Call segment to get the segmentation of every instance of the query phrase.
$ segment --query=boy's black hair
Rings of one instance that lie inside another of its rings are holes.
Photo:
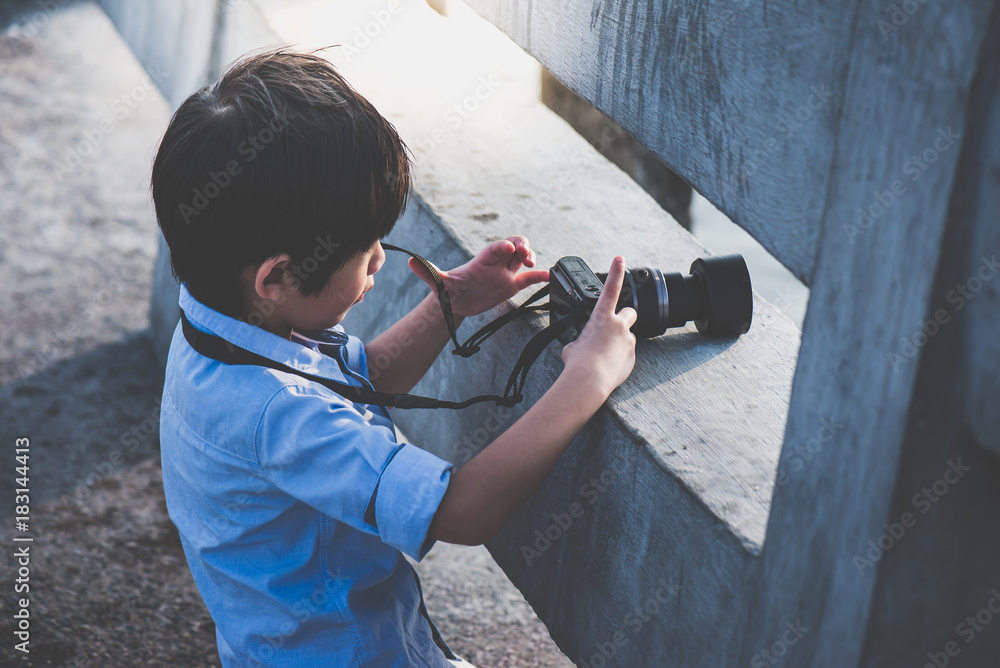
[[[277,50],[251,55],[235,64],[213,84],[191,95],[175,113],[159,146],[152,172],[152,191],[158,222],[169,247],[174,274],[200,302],[228,315],[242,319],[250,308],[244,301],[239,277],[244,268],[285,252],[291,256],[291,271],[302,295],[321,293],[333,273],[390,232],[404,208],[410,185],[410,159],[395,129],[320,56]]]

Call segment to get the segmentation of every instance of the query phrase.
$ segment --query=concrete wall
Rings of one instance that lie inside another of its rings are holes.
[[[648,3],[649,16],[624,1],[601,4],[473,0],[473,4],[572,89],[625,127],[761,241],[813,288],[803,336],[775,309],[757,298],[751,332],[737,341],[707,342],[690,327],[638,345],[636,369],[574,443],[548,481],[488,547],[533,606],[563,650],[580,665],[918,665],[944,648],[964,615],[986,604],[1000,567],[986,556],[960,560],[942,546],[956,544],[977,555],[995,554],[996,519],[975,509],[993,507],[998,471],[986,451],[996,418],[995,377],[961,346],[993,360],[996,295],[993,286],[954,326],[896,366],[889,355],[937,308],[939,292],[996,238],[987,222],[996,158],[994,56],[984,37],[996,28],[998,2],[974,0],[946,6],[927,4],[888,43],[869,4],[770,7],[746,4],[727,12],[695,2]],[[277,36],[304,45],[342,44],[329,57],[399,130],[416,157],[415,197],[390,239],[445,266],[457,265],[490,241],[515,233],[526,234],[545,266],[570,253],[603,268],[620,252],[632,264],[683,270],[705,250],[643,191],[517,84],[527,61],[502,57],[506,42],[473,22],[461,23],[457,4],[443,17],[420,2],[236,3],[237,16],[204,4],[148,0],[105,4],[146,65],[180,59],[164,89],[175,103],[225,56]],[[416,391],[456,399],[500,388],[523,344],[545,322],[529,318],[508,327],[471,360],[444,354]],[[461,412],[396,410],[395,417],[412,440],[461,465],[521,414],[481,406]],[[390,257],[374,294],[344,324],[368,338],[427,294],[398,258]],[[852,221],[945,126],[961,139],[873,224],[854,229]],[[912,509],[913,494],[960,456],[977,468],[944,503],[935,503],[904,543],[886,534]],[[533,368],[525,392],[530,406],[562,368],[556,345]],[[816,95],[810,84],[831,92],[795,132],[778,140],[774,123]],[[1000,654],[1000,632],[992,628],[960,651],[967,666]],[[197,37],[212,43],[185,52],[155,47]],[[931,40],[952,45],[950,60],[924,46]],[[764,150],[769,159],[747,170],[755,149]],[[462,333],[471,332],[494,313],[466,322]],[[181,36],[186,10],[196,29]],[[889,540],[904,547],[868,550]],[[172,320],[166,306],[156,328]],[[158,277],[162,296],[172,288]]]
[[[692,197],[692,188],[646,148],[593,106],[581,98],[543,68],[541,75],[541,101],[566,121],[608,159],[632,177],[679,223],[687,229],[691,229],[690,209]]]

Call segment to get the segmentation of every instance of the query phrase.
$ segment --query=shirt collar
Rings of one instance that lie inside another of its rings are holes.
[[[180,285],[179,305],[196,329],[216,335],[241,348],[307,373],[342,380],[344,376],[337,361],[317,350],[313,342],[328,345],[345,345],[348,337],[339,326],[325,331],[293,332],[294,338],[301,339],[302,343],[285,339],[261,328],[223,314],[201,303],[188,290],[187,283]]]
[[[342,346],[347,344],[349,338],[342,328],[339,324],[328,330],[293,330],[292,335],[293,339],[310,347],[314,348],[318,346]]]

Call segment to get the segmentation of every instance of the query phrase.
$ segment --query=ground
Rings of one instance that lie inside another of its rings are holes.
[[[101,12],[92,2],[0,0],[0,314],[0,446],[13,470],[15,438],[29,438],[30,532],[18,532],[14,522],[14,472],[0,476],[0,544],[0,639],[0,666],[217,666],[213,626],[191,579],[177,534],[165,511],[158,459],[159,392],[162,376],[146,330],[157,237],[149,203],[148,180],[154,148],[169,118],[169,109]],[[485,549],[437,545],[419,567],[430,612],[455,650],[479,666],[569,667],[518,591],[506,580]],[[12,612],[24,596],[30,597],[30,655],[14,650]],[[27,545],[31,556],[28,594],[13,591],[19,568],[14,550]],[[34,537],[32,543],[14,543],[13,537]]]

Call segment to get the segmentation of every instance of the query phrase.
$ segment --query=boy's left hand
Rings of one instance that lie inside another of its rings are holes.
[[[515,295],[527,286],[549,280],[549,270],[529,270],[518,273],[523,267],[535,267],[535,253],[530,250],[527,239],[522,236],[511,236],[506,239],[493,242],[466,264],[448,271],[439,271],[450,296],[453,314],[461,316],[472,316],[486,311]],[[436,293],[435,283],[427,271],[417,260],[410,258],[408,267]]]

